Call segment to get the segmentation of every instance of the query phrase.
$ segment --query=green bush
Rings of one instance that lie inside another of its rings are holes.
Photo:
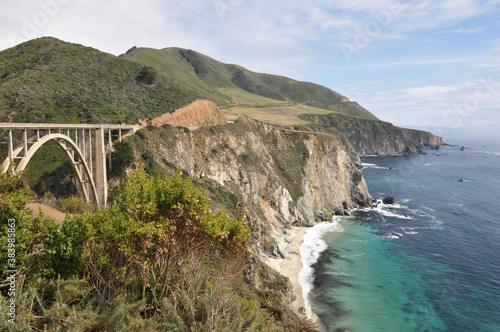
[[[93,285],[105,301],[109,301],[118,294],[138,287],[142,289],[143,298],[148,298],[148,304],[158,307],[161,299],[166,295],[173,275],[178,272],[183,260],[192,255],[203,255],[212,247],[219,246],[226,255],[236,255],[245,249],[249,232],[240,219],[229,219],[224,211],[218,212],[211,211],[211,203],[201,188],[195,187],[190,179],[183,179],[180,169],[174,177],[150,177],[142,168],[128,176],[126,183],[113,193],[116,204],[109,209],[99,211],[95,214],[85,216],[92,226],[92,240],[89,245],[87,272]]]
[[[8,254],[14,254],[15,258],[13,262],[14,266],[10,268],[4,263],[0,268],[0,278],[5,279],[7,270],[18,270],[18,275],[26,277],[27,282],[31,282],[37,278],[57,278],[59,274],[65,278],[74,275],[80,275],[83,271],[83,259],[86,236],[86,229],[79,219],[70,219],[65,221],[61,227],[52,219],[44,219],[43,213],[34,219],[30,209],[25,209],[26,204],[30,202],[28,186],[27,188],[21,179],[22,174],[14,174],[10,171],[0,175],[0,225],[1,229],[0,238],[0,248],[6,248],[0,251],[0,257],[4,262],[8,262]],[[15,252],[9,250],[9,240],[14,232],[15,242],[13,248]],[[13,232],[8,231],[9,220],[15,220]]]
[[[190,179],[183,179],[181,169],[173,176],[152,178],[142,168],[127,177],[127,181],[112,194],[116,202],[108,209],[66,218],[61,227],[52,220],[34,217],[23,209],[27,201],[27,189],[16,174],[0,175],[0,218],[14,216],[18,222],[16,230],[16,251],[19,247],[19,275],[16,293],[16,324],[12,327],[4,320],[0,320],[0,330],[26,331],[270,331],[313,330],[307,321],[295,321],[277,309],[265,306],[255,291],[243,282],[243,254],[247,247],[249,231],[243,224],[242,219],[231,219],[223,212],[213,212],[211,202],[200,188],[195,187]],[[5,314],[8,298],[0,294],[0,313]],[[7,233],[2,229],[0,240],[5,249]]]
[[[60,210],[64,212],[67,212],[75,214],[81,214],[91,212],[95,210],[96,208],[95,204],[88,202],[79,195],[71,195],[62,200],[59,206]]]
[[[140,83],[145,83],[143,84],[151,85],[155,83],[158,75],[155,69],[151,67],[147,66],[144,66],[136,77],[136,81]]]
[[[131,143],[127,141],[123,141],[121,142],[117,142],[113,144],[115,150],[112,154],[112,163],[111,176],[123,176],[125,173],[125,169],[131,165],[135,159],[134,155],[134,151],[133,147]]]

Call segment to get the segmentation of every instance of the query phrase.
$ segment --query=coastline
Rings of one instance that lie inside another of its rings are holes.
[[[340,238],[348,231],[339,223],[339,219],[335,218],[332,222],[323,222],[318,224],[313,227],[292,227],[292,239],[291,241],[292,251],[286,259],[281,259],[279,263],[279,272],[290,279],[293,287],[293,292],[296,297],[291,304],[295,313],[307,316],[311,320],[316,321],[317,318],[313,311],[310,303],[307,299],[307,296],[313,287],[314,273],[314,265],[318,260],[322,252],[327,249],[327,245],[322,239],[325,233],[336,232],[335,239]]]
[[[291,241],[292,251],[287,258],[281,260],[279,267],[280,267],[280,273],[289,278],[293,287],[293,292],[296,297],[294,301],[291,303],[293,307],[293,311],[298,314],[306,314],[301,308],[305,308],[305,301],[303,294],[302,286],[299,280],[299,274],[303,267],[302,258],[300,252],[300,248],[304,240],[305,233],[311,228],[303,227],[294,227],[292,229],[292,239]]]

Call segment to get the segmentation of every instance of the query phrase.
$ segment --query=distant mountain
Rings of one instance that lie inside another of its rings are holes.
[[[199,98],[198,94],[152,68],[87,47],[62,41],[52,38],[41,38],[26,42],[10,49],[0,52],[0,121],[27,122],[115,123],[120,122],[137,123],[138,118],[151,117],[180,108]]]
[[[323,86],[314,83],[304,82],[281,76],[253,72],[238,65],[222,63],[210,57],[191,50],[176,48],[167,48],[159,50],[147,48],[138,48],[134,47],[121,57],[152,67],[194,90],[199,94],[217,103],[220,108],[243,107],[287,107],[299,105],[304,105],[345,115],[366,119],[377,120],[375,116],[355,102],[351,102],[348,98]]]

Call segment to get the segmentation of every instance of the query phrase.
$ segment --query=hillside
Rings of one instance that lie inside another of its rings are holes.
[[[121,57],[149,66],[189,87],[205,98],[213,100],[222,110],[227,120],[234,121],[243,115],[287,130],[309,132],[319,132],[337,135],[342,134],[359,155],[417,154],[420,146],[444,144],[441,139],[427,132],[403,129],[380,120],[357,103],[338,93],[318,84],[297,81],[286,77],[254,72],[237,65],[223,63],[195,51],[176,48],[155,49],[134,47]]]
[[[52,38],[39,38],[0,52],[0,121],[13,122],[136,123],[141,119],[153,119],[181,108],[201,98],[212,100],[221,108],[227,120],[234,121],[242,115],[288,130],[332,133],[332,128],[336,128],[345,135],[359,154],[383,154],[416,153],[418,145],[441,141],[429,133],[410,133],[401,128],[394,130],[392,125],[386,125],[361,106],[336,92],[314,83],[302,82],[285,77],[254,72],[237,65],[223,63],[194,51],[177,48],[167,48],[160,50],[144,48],[133,48],[123,55],[118,57],[84,46],[65,42]],[[351,124],[347,129],[343,124],[346,120]],[[381,128],[385,135],[377,135]],[[404,131],[405,139],[400,137]]]
[[[219,107],[226,109],[229,114],[236,113],[233,120],[245,112],[245,107],[258,108],[257,112],[266,113],[265,107],[274,107],[298,110],[302,112],[322,113],[326,111],[366,119],[377,119],[374,115],[356,103],[350,101],[344,96],[323,86],[314,83],[304,82],[281,76],[254,72],[240,66],[232,64],[226,64],[194,51],[177,48],[167,48],[159,50],[147,48],[133,48],[120,57],[150,66],[188,86],[204,97],[217,103]],[[304,105],[310,108],[304,110]]]
[[[89,47],[68,43],[52,38],[39,38],[0,52],[0,121],[25,122],[92,123],[137,123],[138,118],[152,117],[163,113],[170,112],[199,98],[195,92],[179,84],[172,79],[160,74],[152,68],[105,53]]]
[[[437,146],[444,145],[442,138],[436,136],[429,132],[398,127],[390,123],[378,120],[355,119],[351,117],[342,116],[302,114],[298,117],[309,123],[299,128],[309,131],[336,132],[341,132],[358,155],[380,155],[417,154],[423,151],[420,148],[428,146]]]

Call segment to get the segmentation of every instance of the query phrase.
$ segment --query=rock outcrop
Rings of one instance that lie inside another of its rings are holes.
[[[152,124],[156,126],[161,126],[167,124],[175,126],[182,126],[186,127],[191,126],[210,126],[226,124],[227,121],[224,115],[217,105],[213,101],[199,99],[184,107],[178,109],[172,113],[166,113],[152,119]]]
[[[243,116],[234,123],[222,126],[203,127],[195,131],[183,130],[169,126],[144,130],[133,139],[150,167],[156,172],[171,170],[179,166],[204,188],[213,201],[236,217],[245,215],[247,224],[252,230],[251,239],[253,252],[265,260],[267,256],[279,258],[288,256],[291,250],[289,229],[292,224],[310,226],[320,221],[331,219],[334,214],[345,214],[354,207],[370,206],[372,201],[359,169],[360,161],[352,149],[348,148],[335,136],[296,132],[287,132]]]
[[[432,147],[444,145],[442,138],[425,131],[401,128],[384,121],[376,120],[360,119],[328,115],[313,115],[305,114],[300,116],[300,118],[322,126],[324,130],[332,129],[340,131],[347,139],[348,143],[353,147],[357,154],[361,156],[376,155],[408,155],[421,153],[421,147],[430,146]]]
[[[383,198],[383,203],[386,204],[395,204],[395,198],[389,195]]]

